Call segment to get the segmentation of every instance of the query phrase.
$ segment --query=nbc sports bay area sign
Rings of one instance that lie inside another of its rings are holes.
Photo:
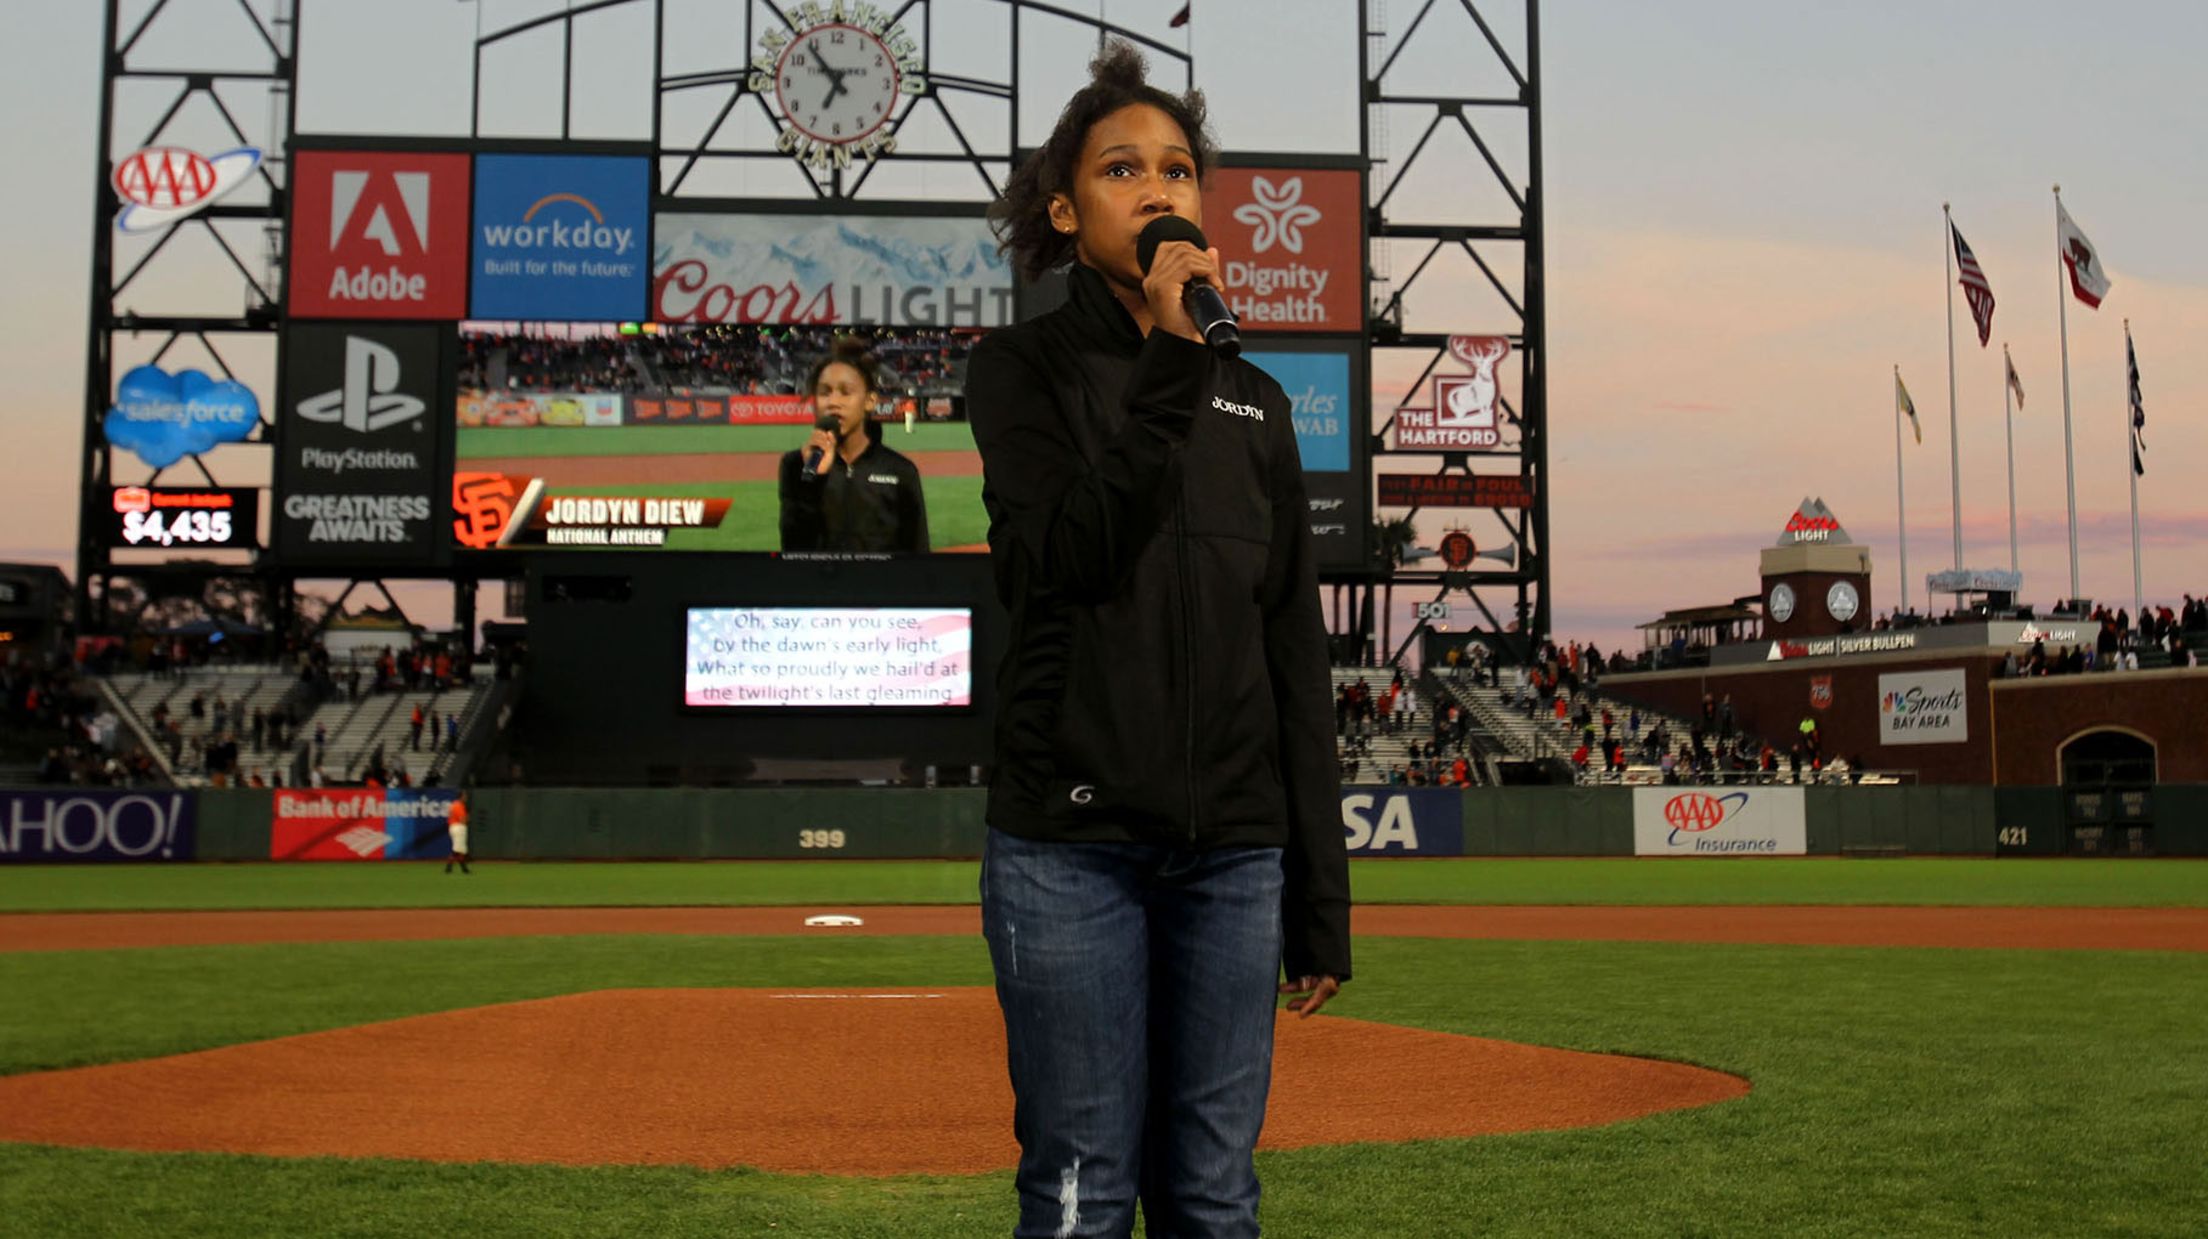
[[[1766,787],[1742,788],[1638,787],[1633,790],[1634,853],[1639,856],[1756,856],[1801,855],[1807,854],[1806,805],[1803,789]]]
[[[1959,668],[1939,671],[1887,674],[1879,676],[1879,738],[1882,745],[1918,745],[1967,742],[1968,738],[1968,699],[1966,673]]]
[[[433,498],[441,475],[442,429],[450,420],[430,414],[451,404],[441,398],[443,345],[450,331],[432,326],[368,324],[294,324],[285,336],[284,393],[279,423],[273,539],[281,556],[294,561],[421,561],[436,548]]]

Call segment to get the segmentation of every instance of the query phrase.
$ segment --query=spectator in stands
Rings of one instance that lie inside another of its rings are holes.
[[[881,399],[877,360],[861,341],[846,337],[812,367],[806,389],[822,422],[833,422],[833,428],[817,428],[804,446],[784,454],[780,467],[781,539],[782,549],[878,552],[926,552],[930,548],[925,501],[918,469],[909,458],[882,444],[880,424],[874,416]],[[808,470],[807,461],[816,452],[818,461]]]
[[[425,712],[422,704],[417,701],[412,708],[409,722],[410,732],[409,751],[419,751],[426,720]]]

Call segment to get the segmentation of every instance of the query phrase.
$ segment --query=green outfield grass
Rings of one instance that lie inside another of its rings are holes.
[[[1748,1076],[1755,1092],[1736,1102],[1604,1128],[1477,1139],[1264,1153],[1266,1233],[1291,1239],[1372,1236],[2091,1236],[2199,1234],[2208,1218],[2208,1178],[2198,1171],[2198,1124],[2208,1085],[2208,955],[1382,940],[1362,944],[1359,977],[1330,1010],[1354,1018],[1544,1044],[1688,1060]],[[1010,1232],[1010,1176],[862,1180],[655,1168],[581,1169],[112,1152],[0,1144],[0,1235],[763,1235],[953,1239]],[[473,1005],[611,987],[987,984],[987,952],[972,939],[571,938],[425,943],[359,943],[0,955],[0,1073],[114,1061]],[[685,1086],[722,1089],[741,1108],[743,1080],[693,1080]]]
[[[972,862],[508,862],[482,861],[470,879],[446,878],[434,864],[252,863],[225,865],[0,866],[0,911],[511,906],[630,906],[974,903],[979,869]],[[1736,860],[1527,859],[1365,860],[1350,863],[1355,898],[1368,903],[1547,905],[1917,905],[1944,906],[2208,906],[2208,864],[2198,861],[1904,859],[1864,861],[1813,858]]]
[[[457,430],[455,453],[457,461],[505,457],[579,457],[624,455],[688,455],[745,452],[784,452],[802,445],[811,432],[809,426],[797,425],[733,426],[533,427],[462,427]],[[970,427],[965,422],[917,423],[909,434],[900,422],[883,423],[883,442],[899,451],[976,451]]]

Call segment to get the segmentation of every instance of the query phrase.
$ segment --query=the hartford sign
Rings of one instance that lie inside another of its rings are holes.
[[[1807,854],[1806,802],[1801,788],[1758,787],[1727,790],[1722,788],[1646,787],[1633,789],[1635,855],[1643,856],[1762,856]]]

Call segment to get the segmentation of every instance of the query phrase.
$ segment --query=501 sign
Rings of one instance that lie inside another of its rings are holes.
[[[1428,601],[1415,604],[1414,613],[1418,621],[1446,621],[1450,616],[1450,605],[1444,601]]]

